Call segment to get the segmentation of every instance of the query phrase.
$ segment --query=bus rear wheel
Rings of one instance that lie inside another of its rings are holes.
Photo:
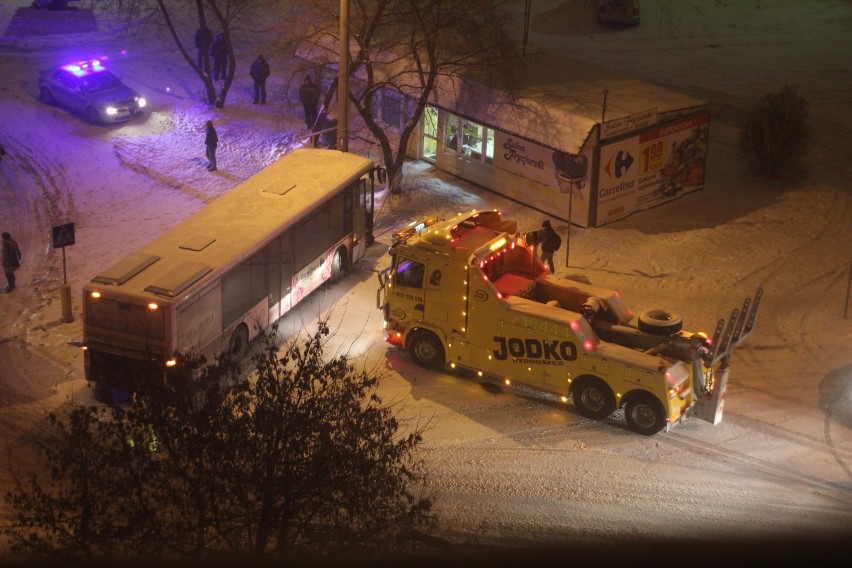
[[[230,340],[228,353],[231,363],[238,363],[246,354],[248,346],[248,331],[245,325],[239,325],[234,331]]]
[[[666,423],[666,417],[662,407],[658,400],[650,394],[644,393],[639,393],[629,398],[625,405],[625,417],[630,429],[639,434],[649,436],[655,434],[664,428]]]

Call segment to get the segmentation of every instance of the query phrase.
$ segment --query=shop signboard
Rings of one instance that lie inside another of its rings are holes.
[[[590,157],[584,154],[574,155],[558,151],[497,130],[494,134],[495,148],[493,165],[500,179],[494,189],[512,199],[529,205],[556,218],[567,220],[569,213],[568,194],[574,195],[570,215],[573,222],[582,226],[588,226],[589,212],[588,202]]]
[[[626,134],[633,131],[655,125],[657,121],[657,109],[653,108],[645,111],[603,122],[601,126],[601,139],[607,139]]]
[[[600,225],[625,217],[634,212],[652,207],[704,187],[706,158],[709,129],[709,113],[704,112],[659,127],[641,131],[634,136],[600,146],[600,161],[599,166],[595,226]]]

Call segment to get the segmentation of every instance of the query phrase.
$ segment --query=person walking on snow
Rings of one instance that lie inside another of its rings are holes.
[[[206,156],[209,161],[208,171],[217,171],[216,152],[218,144],[218,136],[211,119],[206,122],[206,135],[205,140],[206,152]]]
[[[542,224],[541,255],[542,261],[547,263],[551,273],[555,273],[553,257],[554,253],[561,247],[561,238],[552,227],[550,220],[545,220]]]
[[[15,272],[20,266],[20,261],[22,256],[18,245],[9,232],[2,232],[2,258],[0,259],[8,284],[6,288],[6,293],[16,290]]]
[[[314,83],[310,76],[306,76],[302,86],[300,87],[299,94],[300,101],[303,105],[305,116],[305,121],[308,128],[312,128],[316,122],[317,118],[317,107],[320,96],[320,91],[319,86]]]
[[[266,99],[266,81],[270,73],[270,69],[269,65],[261,53],[252,64],[250,70],[250,74],[254,82],[254,104],[258,104],[265,105]]]

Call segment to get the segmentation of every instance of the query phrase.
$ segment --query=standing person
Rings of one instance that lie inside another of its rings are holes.
[[[210,47],[210,52],[213,59],[213,76],[214,80],[225,79],[226,72],[225,72],[228,53],[228,47],[223,33],[219,33],[213,41]]]
[[[258,104],[265,105],[266,99],[266,81],[270,73],[270,67],[262,54],[252,63],[250,70],[250,74],[254,82],[254,104]]]
[[[195,35],[194,41],[197,52],[197,66],[203,69],[203,55],[209,51],[211,43],[213,39],[212,32],[205,25],[198,29]]]
[[[2,232],[2,265],[8,284],[5,291],[8,293],[16,289],[15,272],[20,266],[20,261],[22,256],[18,245],[9,232]]]
[[[561,247],[561,238],[552,227],[550,220],[545,220],[542,224],[541,255],[541,259],[548,264],[551,273],[555,273],[553,257],[554,253]]]
[[[319,85],[314,84],[310,76],[306,76],[299,91],[299,97],[304,109],[305,117],[305,121],[308,128],[312,128],[317,120],[317,107],[320,95]]]
[[[206,151],[206,156],[209,161],[208,171],[217,171],[216,152],[218,144],[218,136],[211,119],[206,122],[206,135],[205,139]]]

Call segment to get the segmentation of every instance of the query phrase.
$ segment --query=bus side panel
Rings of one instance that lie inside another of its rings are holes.
[[[368,243],[368,225],[371,225],[370,213],[367,207],[367,185],[366,180],[362,178],[354,187],[354,195],[350,197],[353,201],[354,211],[352,214],[353,223],[352,232],[353,237],[352,246],[352,262],[356,261],[363,257],[366,253],[366,247]]]
[[[346,239],[336,244],[322,254],[293,276],[292,281],[292,290],[291,294],[292,302],[291,308],[297,304],[326,281],[330,279],[334,254],[339,246],[349,240]]]
[[[205,291],[192,303],[179,308],[177,315],[177,348],[179,352],[201,353],[212,342],[221,338],[222,325],[221,286],[217,281],[214,286]]]

